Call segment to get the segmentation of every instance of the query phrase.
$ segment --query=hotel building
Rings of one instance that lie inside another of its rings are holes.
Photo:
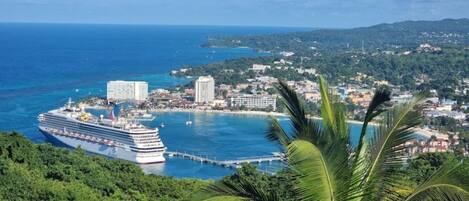
[[[139,81],[123,81],[119,80],[117,81],[109,81],[107,84],[107,99],[113,101],[119,100],[136,101],[145,101],[148,96],[148,84],[147,82]]]
[[[208,103],[213,101],[215,96],[215,83],[214,79],[210,76],[201,76],[196,80],[195,85],[195,102],[198,103]]]

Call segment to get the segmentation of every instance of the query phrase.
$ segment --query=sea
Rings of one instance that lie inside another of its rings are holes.
[[[196,26],[123,25],[56,24],[0,23],[0,131],[17,131],[36,143],[48,143],[46,139],[37,129],[37,115],[65,104],[69,97],[75,100],[88,96],[105,96],[106,82],[110,80],[142,80],[148,82],[150,89],[171,87],[188,83],[188,79],[170,77],[169,72],[186,64],[197,65],[221,61],[234,58],[262,56],[268,53],[260,53],[248,48],[201,48],[208,37],[221,36],[266,34],[305,31],[311,28]],[[256,156],[268,155],[282,150],[276,143],[268,141],[265,136],[269,118],[264,116],[209,113],[166,112],[157,114],[156,121],[144,123],[152,127],[158,127],[163,121],[166,126],[160,129],[160,135],[168,150],[185,152],[219,160],[237,159]],[[169,157],[166,163],[142,166],[145,172],[182,178],[216,179],[230,174],[235,170],[178,158]],[[283,164],[273,163],[258,165],[259,169],[270,171],[278,170]],[[352,133],[358,133],[359,126],[351,124]],[[190,117],[194,125],[188,126],[184,123]]]

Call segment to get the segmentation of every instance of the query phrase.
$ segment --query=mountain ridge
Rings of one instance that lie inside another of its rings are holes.
[[[221,37],[209,38],[203,47],[249,47],[259,50],[276,52],[281,51],[306,52],[317,51],[326,51],[328,52],[337,51],[341,52],[346,51],[361,50],[362,46],[365,50],[415,47],[422,43],[429,43],[437,45],[454,46],[469,45],[469,19],[465,18],[459,19],[446,19],[435,21],[405,21],[393,23],[384,23],[370,26],[347,29],[317,29],[312,31],[262,35]]]

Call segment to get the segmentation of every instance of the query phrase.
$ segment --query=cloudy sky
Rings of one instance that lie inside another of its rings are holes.
[[[260,26],[290,26],[313,27],[352,27],[372,25],[378,23],[408,20],[433,20],[447,18],[469,18],[469,0],[0,0],[0,22],[42,22],[65,23],[101,23],[134,24],[161,24],[184,25],[237,25]]]

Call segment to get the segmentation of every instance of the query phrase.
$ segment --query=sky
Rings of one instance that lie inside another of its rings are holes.
[[[253,26],[279,26],[302,27],[341,28],[357,27],[408,20],[437,20],[447,18],[469,18],[469,0],[0,0],[0,22],[80,23],[129,24],[154,24],[177,25],[230,25]]]

